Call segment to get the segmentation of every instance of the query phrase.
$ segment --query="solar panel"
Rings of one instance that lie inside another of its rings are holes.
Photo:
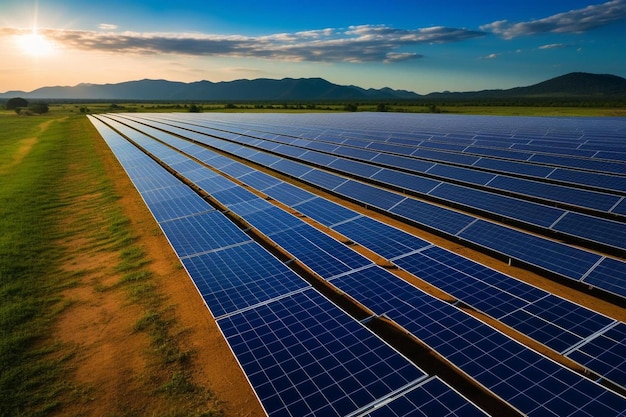
[[[548,240],[529,234],[484,221],[479,220],[457,235],[460,237],[513,258],[560,274],[571,279],[580,280],[601,257],[597,254],[589,252],[554,241]]]
[[[489,187],[541,198],[549,200],[554,200],[563,202],[569,204],[591,208],[604,211],[609,211],[621,197],[609,194],[546,183],[499,175],[494,178],[489,184]]]
[[[454,235],[461,231],[476,220],[474,217],[442,207],[410,198],[407,198],[389,210],[392,213],[418,223],[422,225]]]
[[[361,216],[353,211],[346,208],[339,204],[330,201],[320,197],[318,197],[295,205],[292,207],[301,213],[327,226],[331,226],[359,216]]]
[[[404,281],[396,278],[380,267],[373,267],[336,278],[330,282],[375,312],[391,319],[439,353],[476,380],[522,412],[528,415],[583,415],[596,416],[604,413],[613,415],[621,413],[626,409],[626,399],[538,354],[452,306],[427,295]]]
[[[344,177],[328,172],[317,169],[313,169],[300,177],[301,180],[312,184],[320,187],[327,190],[332,190],[342,184],[346,182],[348,179]]]
[[[303,189],[291,184],[284,182],[282,182],[271,187],[265,189],[264,193],[275,199],[288,205],[292,205],[309,200],[315,197],[315,195]]]
[[[182,262],[215,318],[235,312],[309,286],[309,284],[289,269],[285,265],[255,242],[251,242],[181,259]]]
[[[424,373],[395,351],[312,289],[310,289],[218,320],[219,325],[260,400],[268,415],[313,416],[345,416],[375,401],[425,377]]]
[[[447,417],[457,416],[461,417],[473,417],[486,416],[486,413],[463,397],[438,378],[434,377],[420,384],[416,387],[384,404],[378,406],[372,411],[362,415],[364,417],[426,417],[430,416]]]
[[[440,184],[440,182],[429,178],[421,177],[417,175],[406,173],[399,171],[384,168],[372,176],[371,179],[395,186],[404,188],[404,189],[421,193],[427,193]]]
[[[466,207],[481,210],[487,213],[525,222],[534,225],[545,227],[549,227],[566,212],[561,209],[553,208],[548,206],[519,199],[448,183],[443,183],[428,194],[431,196],[441,198],[447,201],[461,204]]]
[[[619,385],[626,388],[626,324],[619,322],[609,329],[586,342],[567,354],[568,357],[596,372]]]
[[[390,191],[353,180],[349,180],[336,188],[334,192],[371,206],[387,210],[395,206],[400,202],[407,198],[404,196]]]
[[[328,279],[334,276],[371,264],[371,261],[331,237],[307,224],[302,224],[301,226],[284,231],[272,234],[271,239],[289,252],[323,278]]]
[[[589,240],[621,249],[626,249],[626,223],[617,221],[610,220],[573,212],[569,212],[551,227],[552,229],[566,233],[570,235],[585,238]]]
[[[169,241],[179,257],[183,257],[207,251],[251,241],[251,238],[239,229],[227,218],[220,212],[216,211],[213,211],[168,221],[161,222],[160,225]]]
[[[400,230],[386,225],[368,217],[362,216],[333,227],[333,229],[382,256],[387,259],[391,259],[398,256],[405,254],[430,246],[430,243]]]
[[[583,282],[596,287],[601,288],[610,292],[626,297],[626,267],[623,261],[611,258],[603,258],[582,280]]]

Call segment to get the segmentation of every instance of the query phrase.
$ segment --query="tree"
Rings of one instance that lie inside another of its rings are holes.
[[[24,108],[28,107],[29,104],[27,100],[19,97],[15,97],[8,100],[5,105],[6,109],[10,110],[14,110],[18,108]]]
[[[46,113],[49,111],[49,107],[47,103],[41,102],[37,102],[39,103],[34,103],[29,106],[29,110],[30,110],[34,113],[41,114]]]

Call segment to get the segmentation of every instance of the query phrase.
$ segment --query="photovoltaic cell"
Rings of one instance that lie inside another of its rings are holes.
[[[463,397],[439,379],[435,377],[421,384],[417,387],[394,399],[390,402],[384,405],[378,407],[373,411],[363,415],[363,417],[449,417],[455,416],[464,417],[485,417],[487,414],[474,405],[470,403]]]
[[[411,383],[424,378],[425,374],[379,339],[362,325],[352,319],[312,289],[309,289],[255,308],[222,318],[218,323],[269,416],[345,416]]]
[[[216,211],[212,211],[195,215],[173,220],[161,222],[160,225],[179,257],[182,257],[241,243],[251,241],[250,237],[245,234],[220,212]]]
[[[253,242],[181,259],[184,265],[215,318],[270,300],[274,298],[310,286],[305,281],[289,269],[276,258],[256,243]]]
[[[414,199],[407,198],[389,210],[391,213],[396,214],[425,226],[448,233],[453,235],[459,232],[476,220],[474,217],[442,207]]]
[[[580,280],[595,263],[600,259],[599,255],[557,242],[545,240],[533,235],[484,221],[478,220],[458,235],[463,238],[511,257],[560,274],[571,279]]]
[[[333,229],[365,247],[388,259],[415,251],[430,245],[430,243],[398,229],[394,228],[365,216],[337,225]]]
[[[309,267],[323,278],[327,279],[339,274],[344,273],[357,268],[372,264],[372,262],[343,244],[307,224],[301,226],[271,235],[271,239]]]
[[[380,188],[352,180],[349,180],[335,189],[335,192],[358,201],[365,204],[387,210],[391,208],[406,198],[405,196]]]
[[[581,415],[596,416],[603,413],[614,415],[622,413],[626,408],[626,398],[616,394],[523,346],[519,343],[448,304],[429,296],[378,267],[373,267],[333,279],[332,283],[378,314],[383,314],[414,335],[493,392],[522,412],[530,416],[537,415],[577,416]]]
[[[591,339],[566,355],[580,363],[610,380],[626,388],[626,324],[620,322],[611,328],[596,337]]]
[[[626,298],[626,267],[623,261],[611,258],[603,258],[598,265],[597,265],[590,271],[588,275],[583,278],[583,282],[608,291]]]
[[[311,218],[324,225],[329,226],[360,216],[359,214],[340,205],[320,197],[318,197],[311,200],[305,201],[299,204],[294,205],[293,208],[297,210],[301,213]]]

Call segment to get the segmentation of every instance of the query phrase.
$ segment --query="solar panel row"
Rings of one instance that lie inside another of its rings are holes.
[[[349,274],[348,273],[348,275],[349,275]]]
[[[182,259],[212,312],[218,317],[218,324],[269,415],[331,415],[344,416],[362,409],[369,410],[383,398],[393,398],[379,409],[406,409],[406,401],[420,399],[417,411],[438,413],[425,415],[486,415],[448,386],[435,379],[426,380],[425,374],[368,330],[329,302],[281,263],[255,243],[247,241],[246,235],[236,228],[226,232],[234,234],[222,245],[211,240],[207,247],[196,247],[200,254],[188,255],[194,250],[184,243],[197,240],[184,237],[180,243],[178,229],[168,227],[168,237],[175,248],[182,249]],[[124,167],[130,167],[136,159],[140,166],[151,166],[150,173],[167,178],[172,177],[136,148],[132,151],[128,142],[93,117],[92,122],[101,133]],[[226,226],[218,214],[213,215],[218,230],[225,231]],[[442,407],[444,399],[455,404],[453,408]],[[232,244],[239,236],[243,241]],[[187,219],[194,216],[189,212]]]
[[[333,176],[342,184],[334,187],[332,191],[371,206],[383,209],[426,227],[459,237],[478,245],[516,260],[577,281],[584,280],[588,284],[622,296],[626,296],[626,269],[623,262],[561,243],[545,239],[497,224],[475,219],[471,216],[414,199],[407,198],[395,193],[351,180],[326,172],[327,177]],[[224,143],[218,139],[195,134],[195,139],[221,149]],[[249,158],[253,160],[262,159],[264,164],[272,167],[281,158],[271,155],[270,159],[258,158]],[[184,134],[186,130],[179,128],[170,128],[179,134]],[[607,229],[605,233],[609,239],[613,239],[611,230]],[[304,176],[311,175],[319,170],[314,168]],[[269,155],[261,153],[257,155]]]

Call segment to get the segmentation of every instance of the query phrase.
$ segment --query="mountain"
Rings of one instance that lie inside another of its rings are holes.
[[[453,92],[433,93],[423,96],[430,99],[502,99],[527,98],[626,98],[626,79],[618,76],[607,74],[595,74],[579,72],[573,72],[538,83],[530,86],[520,87],[504,90],[486,90],[470,92]]]
[[[564,98],[626,98],[626,79],[615,75],[575,72],[547,80],[534,85],[503,90],[488,90],[468,92],[447,92],[433,93],[423,96],[410,91],[387,88],[377,89],[365,89],[354,85],[344,86],[331,83],[321,78],[299,78],[238,80],[226,82],[201,81],[188,83],[149,79],[111,84],[81,84],[71,87],[43,87],[30,92],[12,91],[0,94],[0,100],[15,97],[30,99],[87,100],[188,101],[322,101],[345,100],[414,100],[419,99],[434,100],[488,100]]]
[[[43,87],[30,92],[12,91],[0,95],[0,99],[18,97],[29,99],[131,100],[152,101],[150,100],[189,101],[297,101],[338,100],[393,99],[420,98],[417,93],[387,88],[366,90],[355,86],[343,86],[331,83],[321,78],[304,78],[298,79],[286,78],[281,80],[269,79],[240,80],[214,83],[209,81],[202,81],[187,83],[162,80],[144,80],[124,82],[115,84],[81,84],[71,87]]]

